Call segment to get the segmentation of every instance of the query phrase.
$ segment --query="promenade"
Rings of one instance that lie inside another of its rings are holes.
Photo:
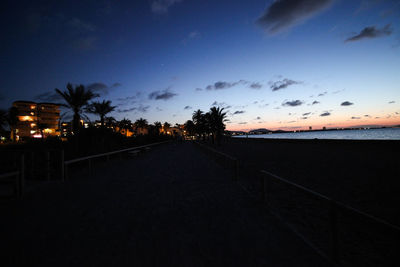
[[[70,180],[64,183],[57,182],[46,185],[27,195],[24,201],[0,205],[1,218],[0,225],[1,266],[329,266],[326,262],[281,224],[257,200],[253,198],[231,179],[231,175],[205,155],[191,143],[160,145],[137,157],[98,163],[92,176],[88,176],[85,170],[72,174]]]

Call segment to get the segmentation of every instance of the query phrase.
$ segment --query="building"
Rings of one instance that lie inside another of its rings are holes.
[[[17,109],[17,123],[13,126],[11,130],[12,134],[11,138],[14,140],[18,140],[32,137],[36,138],[40,138],[50,136],[60,136],[59,126],[60,110],[58,104],[50,103],[37,103],[29,101],[17,101],[12,104]]]

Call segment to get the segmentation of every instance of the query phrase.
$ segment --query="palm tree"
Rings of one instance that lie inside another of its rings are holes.
[[[117,107],[115,106],[111,106],[111,101],[109,100],[104,100],[101,102],[97,102],[99,101],[93,102],[87,107],[87,111],[90,113],[97,114],[100,116],[101,127],[104,127],[104,119],[107,114],[113,111]]]
[[[118,123],[119,128],[125,130],[126,135],[127,137],[128,131],[128,130],[132,130],[132,122],[128,119],[125,118],[119,122]]]
[[[204,135],[205,117],[204,112],[199,109],[196,112],[195,110],[192,116],[193,123],[195,124],[195,131],[200,137],[203,133]]]
[[[109,117],[104,117],[104,122],[106,127],[111,127],[114,131],[114,126],[116,126],[116,122],[117,122],[115,118],[111,116]]]
[[[0,130],[1,132],[5,131],[4,126],[6,126],[8,123],[7,115],[7,111],[3,110],[0,110]]]
[[[18,118],[18,114],[19,112],[17,107],[10,107],[7,113],[7,121],[11,131],[11,139],[15,141],[16,141],[16,127],[19,120]]]
[[[148,123],[146,119],[140,118],[137,120],[136,120],[134,124],[136,128],[136,130],[142,134],[145,129],[147,129],[148,125]]]
[[[184,129],[185,129],[187,135],[192,136],[195,134],[195,125],[193,121],[192,120],[188,120],[184,125]]]
[[[87,106],[89,101],[94,98],[100,96],[94,93],[90,90],[87,90],[83,85],[75,86],[75,89],[72,84],[68,83],[66,87],[67,89],[66,91],[62,91],[56,88],[55,91],[61,96],[62,96],[66,103],[65,106],[69,108],[73,111],[73,132],[79,131],[80,125],[81,127],[80,121],[81,115],[85,106]]]
[[[157,121],[155,122],[154,123],[154,127],[157,134],[161,133],[160,132],[160,128],[161,130],[162,126],[161,122]]]
[[[213,142],[215,139],[219,145],[221,137],[225,129],[225,125],[224,123],[226,116],[226,112],[223,112],[224,108],[214,107],[212,107],[209,112],[209,124],[210,130],[213,134]]]
[[[167,122],[164,122],[163,127],[162,126],[164,134],[166,134],[170,128],[171,126],[171,124]]]

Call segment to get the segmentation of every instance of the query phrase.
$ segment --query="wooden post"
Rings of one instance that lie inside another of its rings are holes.
[[[69,176],[68,169],[68,164],[65,164],[64,162],[64,181],[67,181],[69,178],[68,174]]]
[[[61,150],[60,157],[61,166],[60,167],[61,175],[61,179],[64,183],[65,179],[65,172],[64,167],[65,169],[65,165],[64,160],[65,162],[64,155],[64,150]]]
[[[331,247],[331,258],[332,262],[336,263],[339,262],[338,253],[338,239],[337,210],[337,206],[335,202],[336,201],[331,200],[329,201],[330,209],[330,217]]]
[[[46,153],[46,180],[49,181],[50,179],[50,171],[51,173],[50,166],[50,151],[48,150],[44,153]]]
[[[234,161],[234,179],[232,180],[237,181],[238,181],[239,177],[239,166],[238,161],[236,158]]]
[[[266,200],[266,193],[265,182],[266,184],[265,177],[265,173],[264,175],[261,171],[261,176],[262,192],[262,199],[264,203]]]
[[[89,172],[89,176],[93,175],[92,174],[92,166],[91,159],[88,159],[88,164]]]
[[[20,165],[19,176],[15,178],[18,180],[17,187],[18,187],[17,192],[17,197],[21,199],[22,199],[24,191],[25,179],[25,157],[23,152],[20,159]]]

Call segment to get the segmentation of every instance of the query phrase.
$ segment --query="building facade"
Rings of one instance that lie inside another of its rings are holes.
[[[50,103],[37,103],[29,101],[17,101],[13,103],[13,107],[17,109],[17,122],[12,128],[12,140],[18,140],[26,138],[44,138],[48,136],[60,136],[59,123],[60,113],[60,109],[58,104]]]

